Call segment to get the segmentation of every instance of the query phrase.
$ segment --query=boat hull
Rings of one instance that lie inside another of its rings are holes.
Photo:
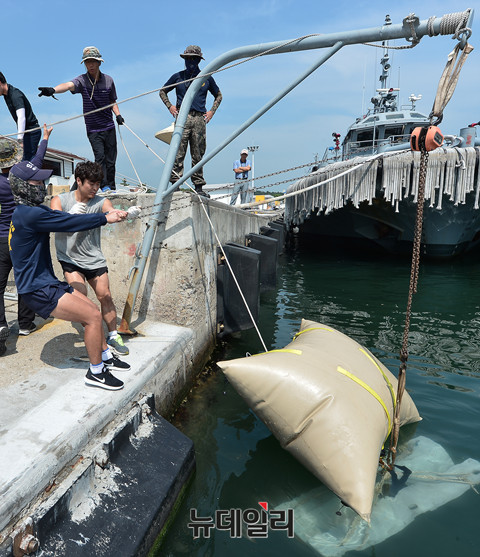
[[[299,227],[299,233],[308,241],[313,241],[319,246],[350,248],[397,255],[407,255],[412,253],[417,205],[409,199],[399,202],[398,211],[388,202],[381,197],[373,198],[371,205],[367,202],[361,203],[357,209],[351,203],[326,215],[323,213],[310,216]],[[428,206],[424,207],[421,254],[429,258],[442,259],[450,259],[460,255],[477,251],[480,247],[480,211],[473,209],[473,200],[469,199],[465,204],[455,206],[451,201],[444,199],[443,208],[439,210]]]

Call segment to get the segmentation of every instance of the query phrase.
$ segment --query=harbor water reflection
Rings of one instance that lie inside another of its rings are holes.
[[[194,440],[198,471],[158,555],[221,556],[271,555],[308,556],[319,554],[297,537],[289,539],[284,531],[270,532],[267,539],[230,538],[229,532],[212,529],[210,537],[194,539],[189,525],[191,508],[198,509],[198,516],[212,517],[218,509],[259,509],[258,502],[268,502],[271,508],[320,486],[319,482],[285,451],[213,365],[204,375],[176,416],[175,425]],[[440,444],[456,464],[468,458],[480,460],[478,434],[480,423],[480,262],[455,261],[447,264],[424,262],[421,266],[418,293],[414,298],[410,334],[407,387],[424,420],[405,436],[422,435]],[[259,327],[268,349],[280,348],[290,342],[302,317],[334,326],[369,349],[396,375],[404,324],[410,272],[409,260],[315,253],[297,247],[283,256],[279,262],[277,291],[262,294]],[[361,551],[351,551],[345,555],[431,556],[477,555],[480,539],[478,525],[480,498],[471,488],[465,494],[435,510],[419,516],[401,532],[377,545]],[[214,360],[230,359],[262,351],[262,346],[253,329],[230,338],[218,347]],[[326,490],[320,494],[326,502],[335,497]]]

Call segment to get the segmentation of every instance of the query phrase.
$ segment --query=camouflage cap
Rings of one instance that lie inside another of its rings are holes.
[[[17,141],[7,138],[0,138],[0,169],[4,168],[8,168],[21,161],[23,157],[23,150]]]
[[[183,58],[183,59],[191,57],[198,57],[204,60],[203,55],[201,49],[198,45],[190,45],[185,49],[184,53],[179,56]]]
[[[94,46],[88,46],[83,49],[83,53],[81,63],[83,63],[88,59],[93,59],[97,60],[101,62],[104,62],[98,49]]]
[[[16,176],[11,171],[9,174],[9,181],[15,203],[18,205],[37,206],[44,202],[46,194],[46,187],[44,184],[38,185],[32,185]]]

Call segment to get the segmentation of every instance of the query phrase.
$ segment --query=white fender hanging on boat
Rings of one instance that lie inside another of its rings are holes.
[[[392,426],[397,385],[396,377],[365,348],[349,337],[331,327],[312,321],[302,320],[300,331],[285,348],[235,360],[219,362],[219,366],[239,393],[280,442],[281,446],[290,452],[343,501],[368,522],[370,517],[380,452]],[[421,420],[412,398],[405,391],[401,406],[401,425]]]

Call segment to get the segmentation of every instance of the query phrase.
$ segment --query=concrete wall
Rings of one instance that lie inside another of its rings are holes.
[[[179,192],[174,194],[159,219],[159,225],[136,303],[131,325],[133,329],[145,320],[158,321],[190,328],[195,332],[194,352],[199,359],[205,359],[211,348],[216,329],[216,293],[217,241],[200,202],[197,197],[188,193]],[[154,210],[154,194],[118,194],[110,197],[115,208],[124,209],[139,204],[143,209],[141,218],[117,224],[107,225],[102,228],[102,248],[108,263],[111,288],[120,320],[130,285],[129,273],[135,261],[135,251],[140,245],[149,220]],[[257,232],[271,219],[227,206],[209,199],[204,205],[221,243],[234,242],[244,244],[246,234]],[[62,271],[55,258],[52,238],[52,253],[57,276],[62,278]]]

